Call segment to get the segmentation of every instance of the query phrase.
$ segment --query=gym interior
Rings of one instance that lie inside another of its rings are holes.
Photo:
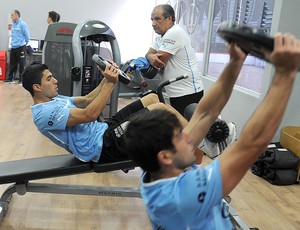
[[[216,79],[228,60],[223,39],[217,36],[216,29],[220,22],[230,20],[234,9],[241,8],[239,19],[249,26],[261,25],[266,33],[273,35],[277,32],[290,32],[300,39],[300,29],[297,16],[300,9],[298,0],[285,1],[281,0],[250,1],[244,0],[227,1],[173,0],[169,1],[157,0],[142,1],[134,0],[93,1],[75,2],[70,0],[45,2],[34,0],[2,0],[0,11],[0,48],[1,52],[0,61],[1,70],[4,76],[8,71],[11,11],[18,9],[21,13],[21,18],[29,25],[31,41],[34,52],[26,57],[26,65],[38,60],[53,66],[59,75],[69,76],[59,81],[65,81],[62,93],[73,95],[83,94],[99,81],[96,76],[91,82],[86,80],[93,72],[92,63],[92,55],[96,53],[114,61],[120,66],[129,60],[143,56],[148,50],[155,36],[151,25],[150,14],[156,4],[169,3],[176,8],[177,22],[185,28],[190,35],[196,51],[205,89],[209,89]],[[90,172],[37,180],[46,186],[76,184],[84,186],[76,188],[89,190],[90,186],[95,188],[94,192],[71,193],[58,186],[52,188],[62,193],[54,194],[39,191],[47,188],[31,187],[32,191],[22,196],[15,194],[8,198],[9,206],[0,225],[0,229],[139,229],[152,229],[142,201],[138,195],[113,195],[122,192],[104,190],[111,187],[124,188],[138,188],[141,171],[138,167],[127,171],[119,170],[100,173]],[[300,230],[300,214],[299,184],[284,186],[276,186],[255,175],[249,170],[243,180],[230,195],[232,214],[242,224],[235,229],[244,229],[257,228],[261,230],[278,229]],[[29,93],[23,89],[22,85],[5,83],[1,77],[0,82],[0,101],[1,109],[0,130],[1,162],[62,155],[68,153],[52,143],[38,132],[32,121],[30,107],[33,101]],[[247,59],[230,99],[222,113],[222,119],[235,123],[239,134],[249,117],[268,91],[274,70],[272,66],[257,58],[252,57]],[[158,83],[154,80],[149,80],[140,87],[126,87],[122,85],[114,92],[107,110],[107,117],[114,113],[150,87],[156,87]],[[298,109],[300,94],[299,87],[295,87],[280,127],[273,138],[273,142],[280,142],[284,128],[289,126],[300,127],[300,113]],[[49,10],[54,10],[60,13],[61,19],[59,23],[49,26],[46,21]],[[64,36],[63,41],[55,35],[56,25],[72,30],[73,36]],[[95,23],[104,25],[105,30],[85,31],[86,25]],[[8,184],[2,183],[0,187],[1,194],[7,191]],[[204,165],[212,161],[208,158],[204,157]],[[194,15],[193,19],[188,20],[184,15]],[[83,74],[80,81],[76,80],[78,73]],[[86,37],[85,43],[78,42],[82,37]],[[299,77],[294,85],[300,85]],[[104,195],[97,194],[97,189]],[[0,206],[0,211],[6,206]]]

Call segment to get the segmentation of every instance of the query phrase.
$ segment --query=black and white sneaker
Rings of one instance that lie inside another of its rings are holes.
[[[216,143],[212,142],[205,137],[201,143],[200,143],[199,147],[209,158],[213,159],[220,155],[225,149],[226,148],[232,144],[237,140],[237,130],[236,125],[232,122],[230,122],[227,124],[229,129],[229,134],[227,138],[221,143]]]

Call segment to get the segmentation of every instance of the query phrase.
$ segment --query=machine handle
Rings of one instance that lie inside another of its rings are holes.
[[[107,64],[109,64],[109,62],[108,61],[104,59],[100,56],[96,54],[95,53],[92,57],[92,60],[103,70],[105,70]],[[127,76],[122,70],[118,69],[119,73],[119,78],[118,76],[119,81],[125,84],[126,85],[128,85],[131,81],[130,77]]]
[[[188,75],[186,74],[184,74],[178,77],[167,80],[164,81],[159,84],[157,88],[157,94],[159,98],[159,101],[165,103],[165,102],[162,92],[163,87],[172,83],[183,79],[187,79],[188,77]]]

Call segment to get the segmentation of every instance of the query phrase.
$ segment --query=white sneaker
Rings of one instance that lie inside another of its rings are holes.
[[[217,143],[214,143],[210,141],[205,137],[200,144],[199,147],[208,157],[212,159],[216,157],[221,154],[220,153],[219,148]]]
[[[229,131],[229,135],[226,139],[226,141],[227,147],[233,143],[237,141],[237,130],[236,125],[232,122],[230,122],[226,125],[228,125]]]
[[[219,149],[220,153],[221,154],[226,148],[237,140],[237,132],[236,125],[232,122],[231,122],[227,124],[229,130],[229,134],[227,138],[223,141],[218,144]]]
[[[205,137],[201,143],[200,143],[199,147],[206,155],[212,159],[220,155],[225,149],[226,148],[237,140],[237,130],[236,125],[232,122],[231,122],[227,124],[229,129],[229,134],[225,141],[224,141],[220,143],[214,143],[210,141]]]

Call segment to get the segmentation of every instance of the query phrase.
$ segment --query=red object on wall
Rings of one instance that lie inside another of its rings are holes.
[[[6,51],[0,51],[0,80],[5,80],[6,78],[6,63],[7,65]]]

